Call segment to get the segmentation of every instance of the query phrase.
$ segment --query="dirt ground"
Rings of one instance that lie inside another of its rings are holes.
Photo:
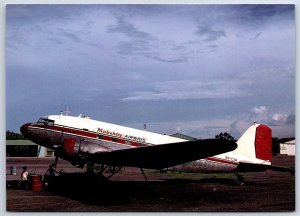
[[[6,170],[7,185],[6,201],[7,212],[291,212],[295,211],[295,176],[285,173],[271,171],[256,173],[246,173],[242,175],[247,179],[244,185],[236,184],[236,177],[232,174],[194,174],[172,173],[161,173],[151,170],[144,170],[149,180],[145,181],[139,170],[134,168],[126,168],[106,182],[101,182],[94,176],[83,173],[85,170],[73,167],[65,161],[60,160],[57,169],[62,169],[67,173],[49,180],[48,189],[37,192],[18,189],[16,183],[20,176],[22,166],[26,165],[31,173],[43,175],[54,158],[39,159],[33,158],[7,158]],[[282,166],[295,167],[295,157],[278,156],[273,159],[273,164]],[[17,175],[11,175],[11,166],[17,166]]]

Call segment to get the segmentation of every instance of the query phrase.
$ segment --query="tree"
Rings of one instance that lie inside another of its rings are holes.
[[[235,138],[228,133],[226,132],[222,133],[224,132],[222,132],[214,137],[217,139],[221,139],[234,140]]]
[[[25,140],[26,138],[21,134],[20,134],[7,130],[6,133],[6,140]]]

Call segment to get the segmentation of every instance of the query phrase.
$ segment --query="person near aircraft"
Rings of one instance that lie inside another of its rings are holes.
[[[27,170],[27,167],[25,166],[23,166],[21,175],[20,188],[23,189],[28,189],[29,185],[29,181],[28,178],[29,174]]]
[[[54,174],[59,172],[56,171],[56,167],[55,163],[51,163],[53,164],[50,164],[48,169],[45,174],[45,175],[54,176],[56,175]]]

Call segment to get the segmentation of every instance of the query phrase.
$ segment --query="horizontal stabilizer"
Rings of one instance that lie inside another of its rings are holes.
[[[91,156],[93,161],[96,163],[100,163],[113,166],[129,166],[142,168],[157,169],[161,169],[196,160],[220,154],[230,151],[234,150],[237,146],[236,142],[227,140],[211,139],[207,139],[203,140],[189,141],[183,142],[166,144],[132,148],[128,149],[119,150],[110,152],[97,152]]]
[[[284,167],[271,165],[263,164],[258,164],[246,163],[240,162],[236,170],[236,172],[253,172],[264,171],[268,170],[284,172],[288,172],[292,174],[296,173],[295,172],[294,168]]]

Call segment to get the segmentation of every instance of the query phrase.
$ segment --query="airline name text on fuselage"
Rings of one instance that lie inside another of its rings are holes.
[[[146,142],[146,138],[134,136],[132,135],[127,135],[113,131],[108,130],[108,129],[99,128],[98,127],[97,132],[102,134],[109,135],[119,138],[124,139],[128,139],[133,141],[145,143]]]

